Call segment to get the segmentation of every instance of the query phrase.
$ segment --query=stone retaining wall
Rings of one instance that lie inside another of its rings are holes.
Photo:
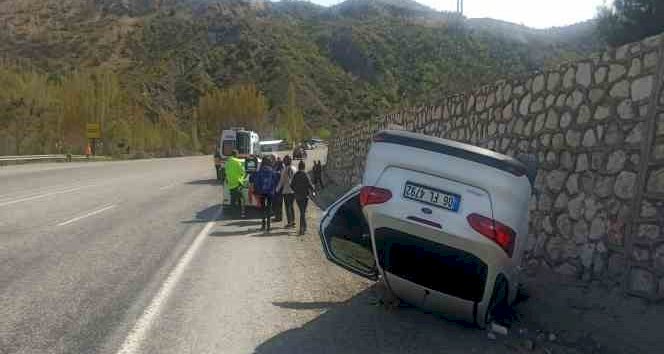
[[[664,99],[662,85],[664,66],[664,34],[607,51],[583,61],[565,64],[555,69],[521,78],[500,81],[473,91],[445,98],[441,105],[409,109],[340,130],[330,144],[327,168],[329,174],[337,183],[348,186],[360,182],[371,137],[378,130],[393,128],[423,133],[478,145],[513,156],[520,153],[533,154],[540,164],[530,207],[530,231],[527,253],[527,267],[539,266],[584,279],[622,285],[628,293],[651,299],[664,299]]]

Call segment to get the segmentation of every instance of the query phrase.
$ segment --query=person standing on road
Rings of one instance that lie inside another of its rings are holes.
[[[262,218],[262,225],[261,230],[268,232],[271,232],[271,226],[272,208],[273,200],[280,178],[279,174],[273,170],[274,161],[272,157],[265,157],[262,162],[259,171],[251,175],[250,182],[254,187],[255,194],[257,194],[261,200]]]
[[[294,175],[291,186],[294,192],[300,215],[299,226],[299,235],[304,235],[307,229],[306,220],[306,212],[309,196],[315,196],[315,190],[308,175],[305,171],[305,165],[304,161],[300,161],[298,165],[298,172]]]
[[[231,205],[234,209],[237,205],[236,213],[239,210],[241,218],[245,218],[245,205],[242,190],[245,186],[246,180],[246,172],[244,166],[244,160],[238,158],[238,150],[233,150],[230,158],[226,161],[224,169],[226,181],[226,186],[228,187],[231,200]]]
[[[286,228],[291,228],[295,226],[294,221],[295,220],[293,203],[294,201],[294,192],[291,187],[291,183],[296,171],[292,164],[292,159],[288,155],[283,158],[284,167],[280,177],[279,185],[277,186],[277,190],[280,190],[283,196],[283,199],[286,211],[286,215],[287,221]]]
[[[274,196],[273,200],[273,204],[274,222],[281,222],[283,214],[283,195],[281,190],[277,189]],[[280,176],[284,168],[283,162],[280,157],[277,157],[276,164],[274,169]]]
[[[320,160],[316,161],[314,161],[314,165],[312,170],[313,174],[313,180],[314,178],[313,184],[319,189],[317,190],[321,190],[325,187],[324,186],[322,178],[322,164]]]

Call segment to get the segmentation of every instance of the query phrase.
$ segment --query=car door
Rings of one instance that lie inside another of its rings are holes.
[[[334,263],[358,275],[374,280],[379,279],[371,239],[369,227],[359,202],[360,186],[356,186],[329,207],[322,218],[319,230],[324,251],[328,259]]]

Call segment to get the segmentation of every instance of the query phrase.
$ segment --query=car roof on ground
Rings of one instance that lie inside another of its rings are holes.
[[[392,143],[421,149],[444,154],[487,165],[510,173],[517,176],[525,175],[532,184],[534,181],[536,173],[536,169],[528,168],[524,163],[510,156],[498,153],[491,150],[472,145],[450,140],[407,131],[395,130],[383,130],[374,135],[374,142]]]

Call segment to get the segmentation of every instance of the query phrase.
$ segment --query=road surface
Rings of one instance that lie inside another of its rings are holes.
[[[211,156],[137,161],[26,165],[0,168],[0,353],[282,353],[507,352],[506,346],[486,340],[486,334],[411,308],[388,311],[376,305],[373,285],[325,261],[315,233],[299,238],[279,227],[268,237],[257,232],[258,220],[233,220],[224,214],[219,205],[221,189],[215,182]],[[314,208],[311,217],[313,223],[320,213]]]

